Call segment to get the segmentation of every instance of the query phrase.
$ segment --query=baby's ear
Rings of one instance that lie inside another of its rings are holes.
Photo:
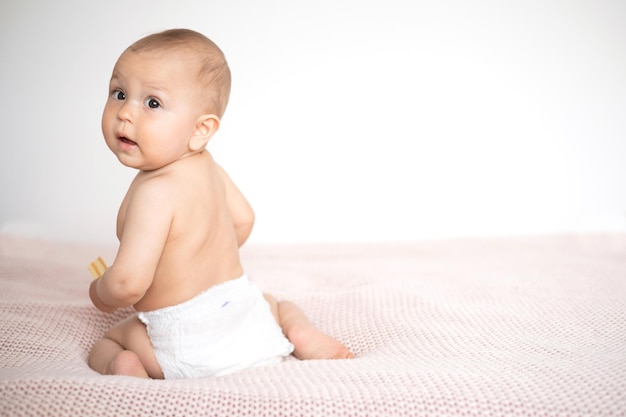
[[[194,133],[189,142],[189,150],[196,151],[203,149],[211,138],[217,131],[219,129],[220,119],[216,115],[210,114],[200,116],[197,121]]]

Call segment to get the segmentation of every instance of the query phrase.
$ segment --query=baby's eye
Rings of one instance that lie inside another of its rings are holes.
[[[112,97],[116,100],[125,100],[126,96],[124,92],[120,90],[114,90],[111,94]]]
[[[148,108],[155,109],[156,109],[162,106],[161,105],[159,101],[157,99],[153,98],[148,98],[145,103]]]

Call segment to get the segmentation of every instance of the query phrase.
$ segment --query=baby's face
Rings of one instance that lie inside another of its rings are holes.
[[[198,118],[201,114],[199,87],[196,83],[196,64],[187,53],[176,53],[172,54],[125,51],[115,65],[110,83],[109,94],[105,107],[102,120],[102,129],[107,145],[124,165],[143,170],[152,170],[160,168],[186,156],[190,153],[189,140],[193,135]]]

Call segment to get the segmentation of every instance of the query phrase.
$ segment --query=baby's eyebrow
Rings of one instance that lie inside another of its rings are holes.
[[[150,91],[160,93],[166,94],[168,93],[168,89],[164,86],[163,85],[158,83],[149,82],[145,84],[145,88]]]
[[[120,83],[121,81],[120,76],[119,76],[115,73],[114,72],[110,79],[109,84],[111,84]]]

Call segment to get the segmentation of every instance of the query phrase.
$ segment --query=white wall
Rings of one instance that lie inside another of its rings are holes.
[[[271,1],[196,0],[162,1],[3,0],[0,4],[1,64],[0,230],[6,233],[28,234],[66,240],[113,242],[116,210],[134,172],[120,165],[105,146],[100,134],[100,114],[106,97],[109,74],[118,55],[131,42],[147,33],[171,27],[188,27],[201,31],[221,45],[235,75],[231,104],[210,149],[244,191],[256,209],[258,221],[251,242],[384,241],[440,237],[626,229],[626,3],[622,1],[465,1],[357,0]]]

